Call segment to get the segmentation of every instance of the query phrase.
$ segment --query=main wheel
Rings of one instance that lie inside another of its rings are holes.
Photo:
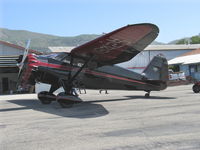
[[[41,91],[43,92],[38,93],[38,98],[41,102],[43,104],[50,104],[51,102],[56,100],[56,96],[53,94],[46,91]]]
[[[73,106],[74,102],[74,101],[69,100],[64,97],[68,96],[64,93],[66,92],[62,92],[58,94],[57,97],[57,102],[59,103],[61,107],[65,108],[69,108]]]
[[[200,91],[200,86],[196,84],[195,85],[194,84],[192,88],[194,93],[199,93]]]

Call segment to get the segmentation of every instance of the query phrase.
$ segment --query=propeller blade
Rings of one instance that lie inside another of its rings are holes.
[[[26,47],[24,51],[24,54],[22,59],[22,63],[24,63],[24,61],[26,58],[28,54],[30,43],[30,38],[27,42]]]
[[[19,69],[18,78],[19,78],[24,65],[24,61],[26,60],[29,50],[30,42],[31,41],[30,38],[27,42],[26,47],[24,51],[23,57],[22,60],[19,65]]]

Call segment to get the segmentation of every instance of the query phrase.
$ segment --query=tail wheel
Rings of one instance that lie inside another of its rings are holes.
[[[195,86],[194,84],[192,88],[194,93],[199,93],[200,91],[200,86],[195,84]]]
[[[150,93],[146,93],[145,96],[145,98],[149,98],[150,97]]]
[[[38,98],[41,102],[43,104],[50,104],[51,102],[56,100],[56,96],[53,94],[46,91],[41,91],[43,92],[38,93]]]
[[[151,91],[146,90],[147,93],[145,94],[145,98],[149,98],[150,97],[150,93]]]

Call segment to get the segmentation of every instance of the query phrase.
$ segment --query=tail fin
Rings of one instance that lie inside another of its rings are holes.
[[[168,64],[166,58],[165,58],[161,56],[155,56],[143,72],[144,77],[148,79],[149,80],[167,81],[168,79]]]

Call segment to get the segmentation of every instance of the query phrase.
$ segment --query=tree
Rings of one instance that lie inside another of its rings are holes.
[[[193,36],[191,39],[191,44],[200,44],[200,37],[198,36]]]
[[[175,43],[178,44],[189,44],[188,41],[189,40],[190,40],[190,44],[200,44],[200,36],[193,36],[190,38],[185,38],[180,40]]]

